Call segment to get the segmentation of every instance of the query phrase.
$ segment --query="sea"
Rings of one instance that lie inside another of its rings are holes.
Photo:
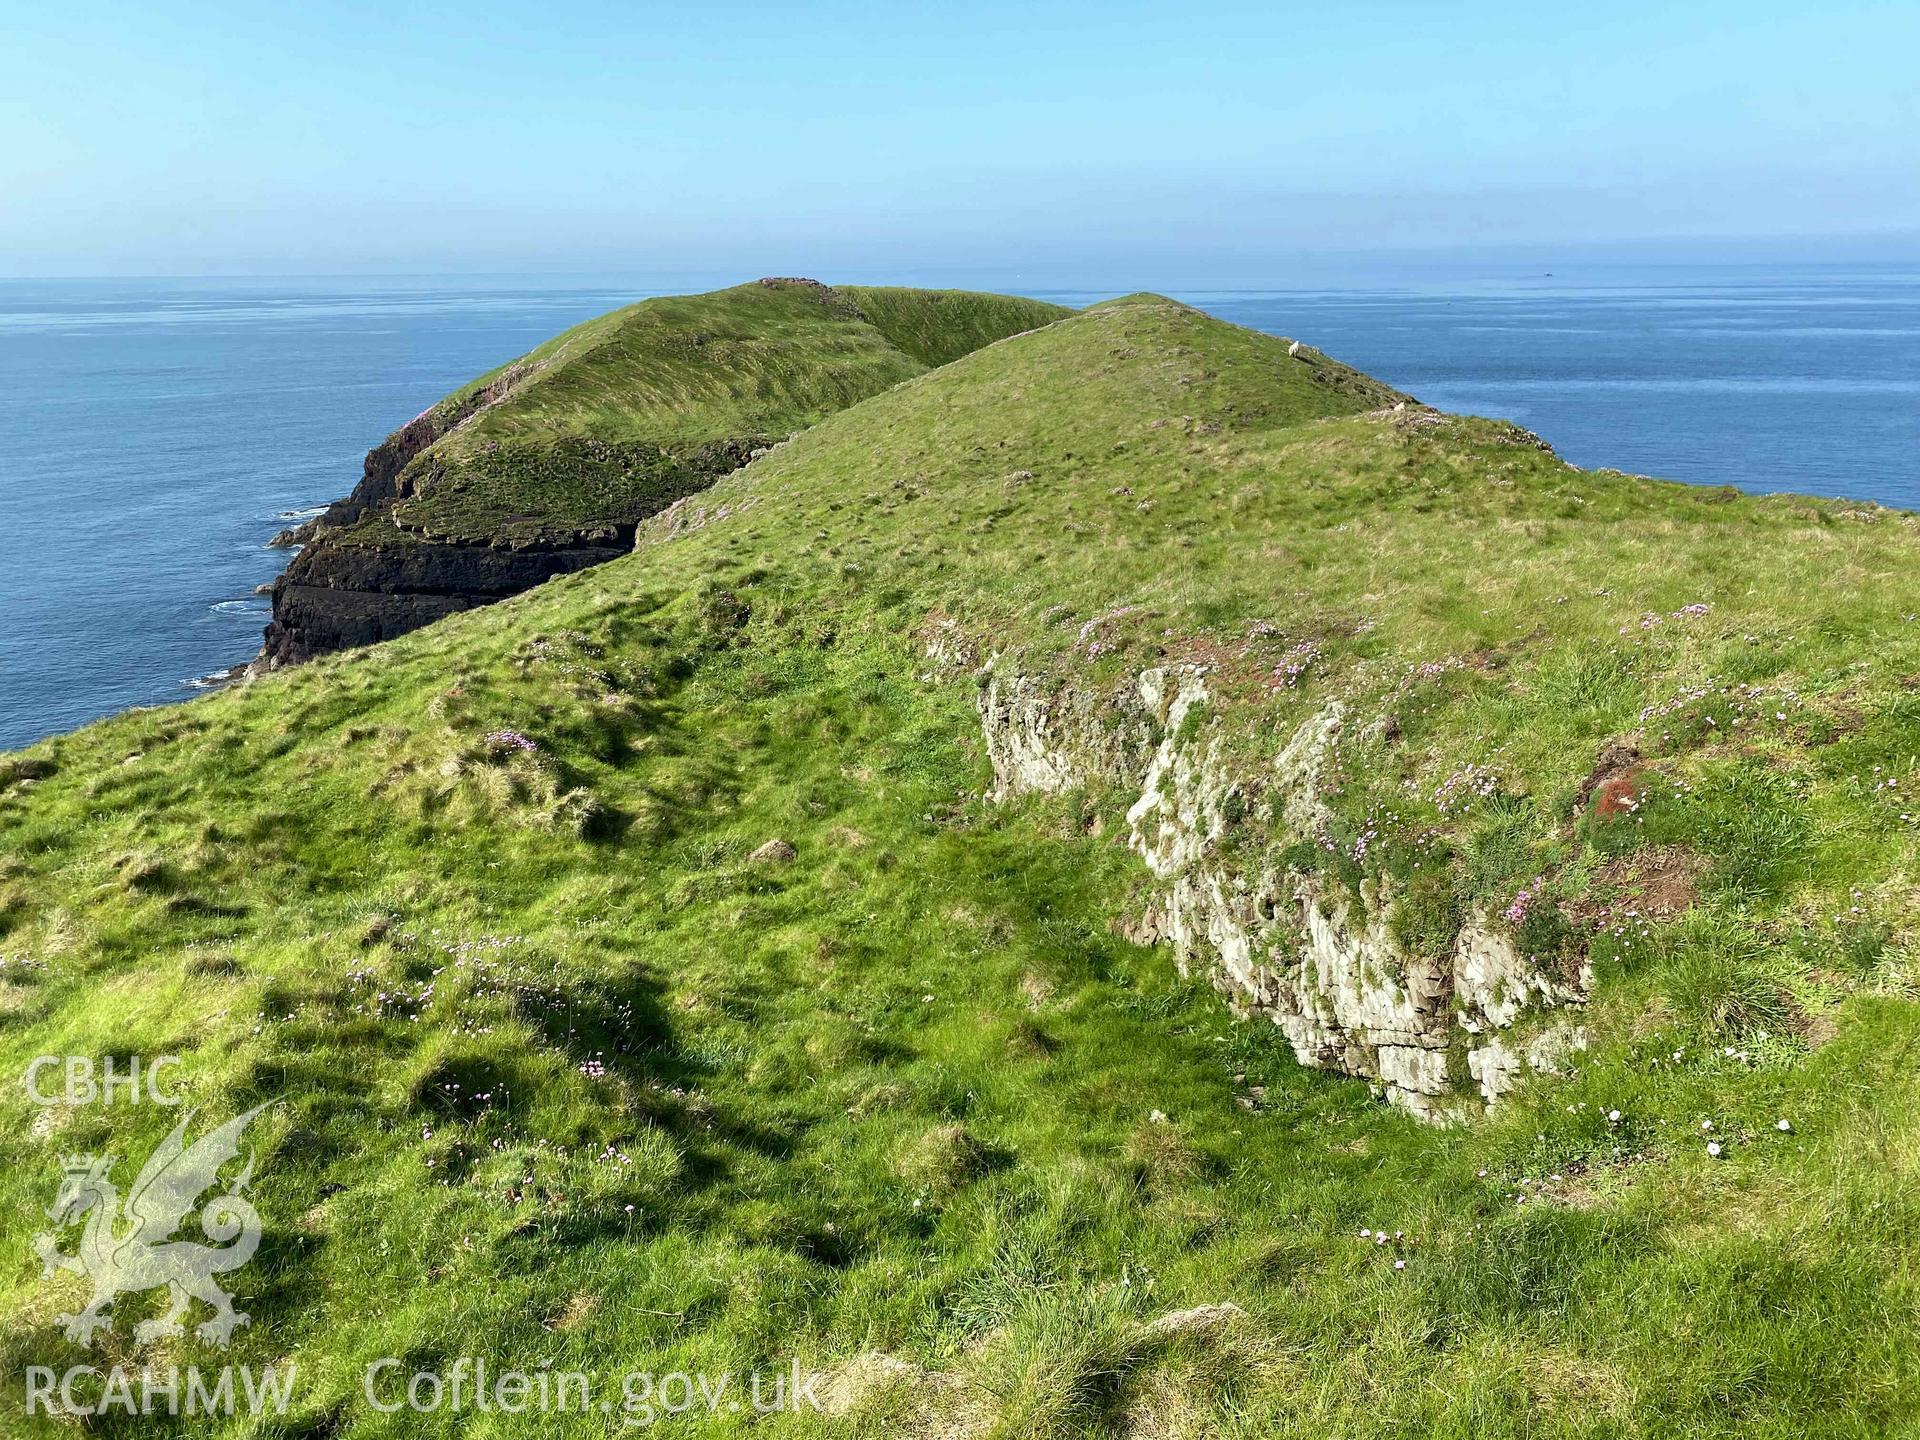
[[[0,280],[0,751],[129,707],[186,699],[214,673],[252,657],[270,608],[260,593],[289,558],[266,540],[352,488],[365,450],[454,387],[577,322],[642,297],[726,284],[724,278],[723,277]],[[1510,418],[1547,439],[1567,460],[1707,485],[1840,496],[1920,509],[1920,264],[1592,265],[1323,278],[1265,289],[1207,289],[1151,278],[1104,289],[1062,289],[1002,276],[995,287],[1078,305],[1130,290],[1157,289],[1237,323],[1304,340],[1444,410]]]

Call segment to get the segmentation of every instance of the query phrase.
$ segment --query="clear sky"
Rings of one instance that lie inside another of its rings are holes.
[[[849,3],[397,3],[0,0],[0,275],[425,272],[822,273],[842,278],[998,271],[1070,276],[1130,272],[1192,282],[1256,275],[1280,255],[1450,247],[1533,250],[1642,240],[1714,250],[1723,239],[1795,237],[1808,255],[1920,246],[1920,3],[1514,3],[1510,0],[1121,3]]]

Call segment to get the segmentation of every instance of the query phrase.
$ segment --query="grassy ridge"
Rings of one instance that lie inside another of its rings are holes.
[[[1827,501],[1747,498],[1568,468],[1507,425],[1432,416],[1348,370],[1153,297],[1132,297],[981,351],[824,421],[643,532],[641,553],[397,641],[185,706],[112,719],[0,763],[0,1069],[42,1053],[182,1053],[192,1101],[221,1116],[270,1098],[256,1198],[269,1234],[243,1285],[239,1359],[300,1359],[299,1434],[471,1434],[455,1416],[380,1418],[359,1401],[360,1366],[379,1355],[595,1370],[820,1368],[845,1415],[771,1420],[769,1434],[1869,1434],[1906,1422],[1915,1392],[1914,1284],[1900,1239],[1916,1222],[1915,810],[1920,582],[1912,517]],[[1339,756],[1331,845],[1299,859],[1354,889],[1385,874],[1423,902],[1398,921],[1428,935],[1543,878],[1532,920],[1597,963],[1593,1050],[1573,1081],[1539,1083],[1469,1129],[1434,1132],[1376,1106],[1362,1085],[1298,1068],[1271,1027],[1235,1023],[1212,993],[1112,930],[1139,879],[1113,794],[991,806],[971,694],[928,675],[921,633],[934,613],[1033,671],[1092,688],[1173,658],[1214,665],[1213,734],[1251,768],[1333,697],[1362,719]],[[6,1369],[80,1360],[53,1324],[79,1282],[40,1282],[29,1245],[65,1149],[143,1155],[174,1117],[140,1109],[36,1111],[17,1088],[0,1099]],[[1576,818],[1572,802],[1610,740],[1642,751],[1630,808]],[[489,1434],[605,1433],[605,1417],[494,1417]],[[1154,1330],[1166,1313],[1229,1300],[1245,1313],[1214,1331]],[[250,1433],[109,1420],[100,1434]],[[741,1432],[725,1414],[675,1420],[690,1435]],[[149,1358],[210,1359],[185,1341]],[[751,858],[777,836],[793,861]]]
[[[928,368],[937,368],[998,340],[1052,323],[1068,313],[1060,307],[1023,298],[962,291],[936,291],[904,287],[854,286],[842,291],[854,301],[863,319],[886,338],[888,343]]]
[[[724,441],[763,446],[980,345],[1061,317],[1068,311],[1042,302],[964,292],[838,290],[805,281],[762,281],[702,295],[647,300],[582,325],[449,396],[441,408],[454,415],[475,394],[493,390],[490,401],[411,463],[408,474],[420,494],[397,509],[401,525],[442,539],[492,541],[508,519],[557,531],[622,519],[626,510],[645,501],[648,474],[685,456],[694,467]],[[637,463],[627,448],[645,448]]]

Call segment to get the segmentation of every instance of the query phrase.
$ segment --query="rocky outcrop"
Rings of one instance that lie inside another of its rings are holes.
[[[440,439],[504,396],[529,375],[531,367],[522,364],[509,367],[491,382],[419,414],[368,452],[363,461],[363,475],[349,495],[332,503],[317,518],[278,533],[269,544],[280,549],[307,545],[324,530],[346,528],[372,511],[413,494],[412,486],[401,479],[413,461]]]
[[[452,613],[496,602],[551,579],[629,554],[640,522],[750,460],[760,437],[702,446],[679,457],[653,447],[618,447],[566,440],[554,446],[548,460],[559,466],[621,468],[641,452],[645,479],[607,500],[607,518],[587,524],[542,524],[537,516],[509,515],[485,542],[435,533],[404,504],[447,480],[447,467],[426,451],[448,428],[437,412],[427,412],[369,453],[355,491],[308,524],[275,538],[301,549],[272,588],[272,617],[253,667],[254,673],[306,661],[315,655],[395,638]]]
[[[1195,664],[1148,669],[1111,692],[1095,694],[1047,683],[996,658],[977,669],[978,705],[997,796],[1058,792],[1090,784],[1113,784],[1139,796],[1127,810],[1128,842],[1153,877],[1149,901],[1130,927],[1138,940],[1171,943],[1184,973],[1199,965],[1240,1011],[1278,1024],[1302,1063],[1372,1079],[1392,1102],[1423,1118],[1440,1121],[1469,1107],[1469,1092],[1491,1103],[1532,1070],[1558,1070],[1585,1041],[1574,1016],[1586,997],[1587,975],[1570,981],[1526,962],[1506,935],[1482,917],[1467,922],[1449,946],[1435,953],[1407,953],[1386,922],[1393,898],[1369,881],[1357,897],[1326,877],[1290,867],[1283,858],[1293,842],[1323,834],[1329,760],[1350,717],[1337,701],[1302,722],[1259,774],[1234,774],[1223,757],[1218,727],[1206,720],[1207,672]],[[968,649],[951,627],[936,627],[928,652],[950,670],[971,665]],[[1235,831],[1238,816],[1263,816],[1258,844]]]
[[[273,586],[273,615],[262,642],[261,661],[266,668],[302,662],[317,654],[392,639],[449,614],[502,599],[550,579],[616,558],[631,549],[632,527],[605,530],[603,540],[575,545],[522,549],[418,541],[379,546],[320,538],[301,553]]]

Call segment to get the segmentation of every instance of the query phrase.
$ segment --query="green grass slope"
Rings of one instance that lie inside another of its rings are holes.
[[[637,554],[406,637],[179,707],[129,714],[0,760],[0,1069],[46,1054],[179,1054],[189,1101],[216,1118],[265,1102],[254,1194],[267,1234],[236,1290],[253,1317],[230,1359],[299,1362],[295,1406],[278,1422],[96,1419],[99,1435],[606,1435],[621,1415],[381,1415],[360,1394],[367,1362],[589,1370],[615,1398],[622,1371],[818,1370],[833,1411],[757,1419],[765,1435],[1867,1435],[1910,1424],[1920,1364],[1906,1236],[1920,1219],[1915,815],[1920,753],[1920,538],[1909,515],[1789,496],[1762,500],[1567,467],[1506,424],[1433,415],[1341,367],[1154,297],[1129,297],[975,353],[829,418],[651,524]],[[1332,698],[1358,715],[1336,759],[1329,841],[1297,859],[1358,892],[1387,876],[1422,903],[1399,922],[1427,937],[1540,881],[1528,943],[1580,947],[1597,966],[1591,1050],[1571,1080],[1540,1079],[1470,1126],[1433,1130],[1378,1105],[1361,1084],[1298,1067],[1273,1026],[1237,1022],[1207,986],[1115,934],[1142,874],[1120,839],[1126,796],[1094,792],[994,805],[971,689],[935,675],[924,651],[930,621],[1063,683],[1096,688],[1156,662],[1200,656],[1216,668],[1211,734],[1253,768]],[[176,1118],[153,1107],[35,1107],[18,1085],[0,1097],[0,1310],[6,1371],[92,1360],[55,1323],[86,1297],[78,1276],[42,1280],[32,1248],[65,1151],[144,1156]],[[1631,739],[1644,759],[1632,806],[1599,821],[1572,812],[1602,746]],[[191,1338],[131,1344],[155,1297],[123,1297],[107,1353],[127,1363],[220,1363]],[[751,1427],[726,1409],[675,1415],[676,1434],[736,1435]],[[1171,1313],[1230,1301],[1213,1323],[1155,1324]]]

